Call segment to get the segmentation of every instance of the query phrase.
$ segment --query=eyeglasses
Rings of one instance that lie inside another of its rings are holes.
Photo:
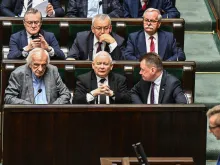
[[[156,20],[144,19],[144,22],[146,22],[154,24],[160,21]]]
[[[102,30],[106,31],[109,30],[110,26],[101,27],[97,27],[93,26],[93,28],[94,28],[98,31],[102,31]]]
[[[33,68],[37,69],[38,68],[41,66],[42,68],[46,68],[47,64],[40,64],[34,63],[32,64]]]
[[[220,125],[215,125],[217,126],[209,126],[209,129],[212,130],[216,128],[220,127]]]
[[[30,27],[33,23],[34,25],[38,25],[42,22],[40,21],[25,21],[24,19],[24,22],[28,24]]]

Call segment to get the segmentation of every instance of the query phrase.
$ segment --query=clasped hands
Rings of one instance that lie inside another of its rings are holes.
[[[107,96],[111,96],[110,97],[114,95],[114,93],[110,88],[109,86],[105,84],[101,84],[98,88],[92,91],[91,94],[92,92],[94,97],[95,97],[99,95],[103,94]]]
[[[44,37],[40,34],[39,33],[39,37],[35,39],[31,40],[27,46],[27,51],[31,51],[33,49],[38,47],[39,49],[39,47],[44,49],[48,51],[49,51],[49,46]]]

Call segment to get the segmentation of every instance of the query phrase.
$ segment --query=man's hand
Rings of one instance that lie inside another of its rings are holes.
[[[53,14],[54,9],[51,3],[48,3],[48,7],[47,5],[46,9],[47,14],[50,18],[51,14],[52,16]]]
[[[107,96],[113,96],[114,94],[114,93],[110,88],[109,86],[105,84],[101,84],[100,87],[99,87],[96,89],[90,92],[93,94],[94,98],[95,97],[99,95],[103,94]]]
[[[49,46],[44,37],[40,34],[39,33],[40,38],[39,36],[40,42],[40,47],[44,49],[49,52],[50,50],[49,51]]]
[[[99,42],[103,42],[104,41],[110,44],[114,43],[115,42],[117,41],[109,34],[102,34],[99,38]]]
[[[30,40],[29,44],[27,46],[25,51],[29,51],[28,52],[35,48],[41,47],[41,43],[40,38],[35,38],[37,39]]]

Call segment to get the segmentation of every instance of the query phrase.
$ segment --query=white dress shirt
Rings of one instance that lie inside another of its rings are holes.
[[[93,92],[89,92],[91,93],[87,93],[86,96],[87,102],[89,102],[93,101],[96,97],[94,97]],[[102,79],[104,79],[99,77],[97,76],[96,75],[97,81],[97,85],[99,88],[101,84],[100,81]],[[105,80],[103,84],[108,85],[109,85],[108,76],[104,78],[107,80]],[[109,96],[106,96],[106,104],[110,104],[110,100]],[[98,104],[100,104],[100,95],[98,95]],[[96,101],[95,104],[97,104]]]
[[[98,40],[96,36],[94,34],[93,47],[93,57],[91,58],[93,58],[97,51],[98,45],[99,40]],[[115,43],[109,44],[109,48],[110,52],[108,53],[111,53],[117,46],[117,42],[113,42]],[[106,44],[106,42],[102,42],[101,48],[102,52],[105,48]],[[89,60],[89,57],[88,58]]]
[[[147,51],[148,52],[150,52],[150,47],[151,39],[150,38],[151,36],[145,32],[146,45]],[[158,33],[153,34],[155,35],[151,35],[154,37],[153,42],[154,40],[155,49],[155,53],[159,54],[158,53]]]
[[[158,104],[159,96],[161,82],[163,73],[161,73],[161,74],[154,82],[155,86],[154,84],[154,104]],[[151,99],[151,85],[150,88],[148,96],[147,104],[151,104],[150,99],[151,101],[150,97]]]
[[[88,0],[88,5],[87,18],[93,18],[95,15],[99,14],[103,14],[102,5],[100,2],[102,2],[102,0]]]

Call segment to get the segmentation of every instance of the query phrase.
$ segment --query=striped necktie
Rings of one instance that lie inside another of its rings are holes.
[[[32,4],[33,0],[28,0],[27,9],[28,11],[32,6]]]

